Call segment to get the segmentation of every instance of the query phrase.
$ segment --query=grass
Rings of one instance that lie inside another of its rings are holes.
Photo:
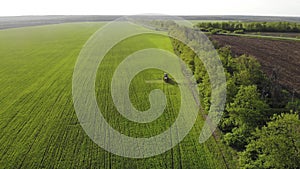
[[[243,37],[256,38],[268,39],[275,40],[287,40],[296,41],[300,41],[300,39],[298,38],[289,37],[275,36],[264,35],[252,34],[243,34],[227,33],[220,33],[221,35],[234,36],[239,36]]]
[[[199,144],[198,139],[204,120],[199,116],[194,127],[186,138],[177,146],[163,154],[145,159],[133,159],[120,157],[105,151],[92,142],[83,130],[78,122],[73,106],[72,97],[72,73],[79,52],[86,41],[104,23],[74,23],[70,24],[64,24],[11,29],[0,31],[0,130],[0,168],[222,168],[226,167],[215,141],[212,137],[204,144]],[[96,85],[96,92],[99,106],[107,120],[115,129],[127,135],[137,137],[148,137],[159,133],[167,129],[175,121],[180,103],[180,94],[177,86],[157,82],[162,78],[162,71],[154,69],[146,70],[140,73],[134,78],[130,88],[130,98],[136,108],[143,111],[149,108],[148,93],[154,89],[161,89],[167,94],[168,105],[163,115],[153,122],[146,124],[138,124],[125,119],[117,113],[109,96],[110,92],[110,80],[113,71],[126,55],[141,49],[153,47],[173,51],[169,37],[148,34],[130,38],[116,45],[107,55],[99,67]]]

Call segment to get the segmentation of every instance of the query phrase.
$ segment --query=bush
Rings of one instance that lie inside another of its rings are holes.
[[[244,30],[235,30],[234,33],[237,34],[244,34]]]
[[[217,34],[223,31],[222,29],[213,29],[209,32],[211,32],[211,34]]]
[[[231,33],[230,31],[222,30],[220,33],[226,34]]]
[[[205,32],[209,32],[209,30],[205,28],[199,28],[200,31]]]

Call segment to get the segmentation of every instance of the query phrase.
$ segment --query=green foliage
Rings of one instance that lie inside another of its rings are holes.
[[[219,127],[224,133],[221,141],[239,151],[244,151],[241,155],[240,163],[243,168],[299,168],[299,162],[292,161],[299,161],[299,147],[295,148],[295,145],[299,146],[299,134],[300,128],[295,124],[284,124],[290,119],[292,123],[296,122],[298,118],[296,115],[275,115],[281,112],[288,112],[299,113],[300,107],[300,101],[293,96],[292,101],[288,103],[291,94],[279,85],[276,78],[269,78],[262,72],[260,63],[252,56],[244,55],[237,57],[232,57],[230,46],[221,48],[215,43],[227,78],[227,96],[226,109],[219,125]],[[300,24],[282,22],[264,23],[256,23],[224,22],[220,23],[216,22],[212,23],[206,22],[197,24],[196,27],[214,34],[223,33],[230,31],[236,33],[241,33],[254,31],[261,32],[267,31],[274,32],[299,32]],[[209,77],[202,64],[198,64],[197,58],[193,56],[194,60],[194,74],[199,84],[199,89],[203,107],[208,111],[210,104],[210,96],[211,92],[210,88]],[[188,52],[180,52],[181,58],[190,58]],[[292,157],[287,156],[292,151]],[[283,144],[289,142],[285,148]],[[287,162],[280,163],[283,159]],[[275,71],[274,77],[277,77]],[[267,127],[263,126],[268,123]],[[292,138],[293,142],[288,138]],[[280,140],[277,143],[276,139]],[[269,141],[272,144],[268,145]],[[293,130],[291,126],[295,127]]]
[[[223,138],[223,142],[228,145],[236,149],[240,150],[244,149],[245,145],[247,145],[251,137],[251,129],[245,125],[237,127],[235,127],[233,128],[231,132],[226,133]]]
[[[244,30],[236,30],[232,33],[239,34],[244,34],[245,33]]]
[[[235,97],[238,92],[239,88],[237,84],[236,85],[236,81],[233,77],[232,79],[227,73],[228,76],[226,77],[228,77],[226,83],[227,87],[226,85],[227,89],[227,95],[226,99],[228,104],[232,102],[233,102],[234,97]]]
[[[205,74],[201,83],[198,84],[199,89],[200,97],[202,101],[202,103],[201,101],[203,108],[204,106],[205,111],[208,112],[210,108],[211,102],[210,103],[211,93],[210,82],[208,74]]]
[[[231,76],[236,69],[236,65],[233,57],[232,56],[231,50],[230,46],[224,46],[226,47],[219,48],[218,51],[219,56],[225,71],[230,73]]]
[[[290,112],[295,113],[299,113],[300,115],[300,99],[296,98],[293,98],[293,100],[287,103],[286,107],[289,111],[290,109]],[[293,95],[292,97],[294,97]]]
[[[224,136],[224,140],[227,144],[240,150],[244,148],[246,144],[247,144],[253,130],[257,127],[261,126],[265,123],[266,119],[265,110],[269,107],[264,101],[260,100],[260,96],[257,90],[256,86],[252,85],[253,86],[240,86],[239,90],[232,102],[227,106],[226,110],[228,111],[229,117],[231,124],[229,122],[229,127],[231,127],[233,123],[236,126]],[[226,120],[227,124],[223,122],[223,128],[227,128],[228,123]]]
[[[247,136],[251,135],[250,134],[250,128],[254,129],[257,126],[263,124],[267,117],[264,111],[268,106],[261,98],[261,90],[268,84],[265,75],[262,73],[260,65],[254,57],[243,55],[237,58],[233,58],[231,52],[230,47],[224,47],[219,49],[219,55],[224,67],[226,72],[227,82],[227,107],[224,113],[225,115],[221,121],[220,126],[221,130],[229,134],[225,137],[225,141],[230,145],[238,144],[235,147],[239,149],[243,148],[246,142],[236,143],[233,141],[239,139],[233,138],[239,132],[248,133]],[[241,131],[246,128],[247,126],[247,131]],[[242,125],[243,128],[239,129]]]
[[[264,124],[266,115],[265,115],[264,111],[268,108],[268,106],[265,102],[260,99],[260,95],[257,90],[257,87],[254,85],[250,86],[240,86],[239,90],[233,101],[227,108],[228,111],[237,122],[237,124],[241,125],[245,125],[251,127],[261,126]]]
[[[195,27],[201,29],[199,30],[204,30],[209,31],[215,29],[219,29],[236,33],[251,32],[300,32],[300,25],[299,23],[285,22],[200,22],[195,25]]]
[[[254,135],[257,139],[252,140],[244,152],[241,153],[240,164],[242,168],[249,169],[260,168],[264,169],[275,168],[292,168],[297,169],[300,165],[300,122],[296,114],[282,114],[280,115],[274,115],[271,122],[261,129],[257,129]]]
[[[264,76],[262,72],[261,67],[258,61],[253,57],[247,55],[243,55],[235,59],[235,66],[236,70],[234,74],[234,78],[236,79],[236,83],[239,85],[255,85],[260,83],[264,80]]]
[[[211,34],[217,34],[221,32],[223,32],[223,30],[221,29],[211,29],[209,30]]]

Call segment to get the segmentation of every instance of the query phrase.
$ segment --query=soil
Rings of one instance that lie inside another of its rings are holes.
[[[232,51],[235,56],[239,56],[243,54],[253,55],[259,61],[262,66],[263,71],[268,75],[271,76],[273,70],[276,70],[278,78],[280,85],[281,85],[291,91],[295,90],[298,95],[300,94],[300,41],[284,40],[275,40],[259,38],[240,37],[236,36],[217,35],[213,35],[209,38],[218,42],[222,46],[228,45],[231,46]]]

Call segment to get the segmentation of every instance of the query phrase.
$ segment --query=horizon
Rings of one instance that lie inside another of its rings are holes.
[[[269,16],[292,17],[300,17],[300,3],[295,0],[284,1],[280,0],[256,0],[240,2],[239,0],[232,0],[224,1],[220,0],[210,1],[201,1],[187,0],[182,3],[156,0],[148,1],[129,0],[125,1],[116,0],[106,1],[91,0],[79,1],[75,1],[67,0],[63,1],[57,0],[49,0],[43,1],[33,0],[23,1],[12,0],[8,1],[4,1],[0,7],[0,16],[38,16],[61,15],[125,15],[150,14],[157,14],[181,16],[224,16],[228,15],[235,16]]]
[[[248,19],[252,17],[257,19],[264,18],[277,19],[292,18],[299,19],[300,17],[300,16],[293,16],[273,15],[174,15],[154,14],[141,14],[133,15],[109,14],[89,15],[74,14],[66,15],[55,14],[55,15],[48,14],[50,15],[12,15],[6,16],[0,15],[0,18],[26,18],[33,17],[31,18],[44,17],[114,17],[133,16],[166,16],[183,18],[189,20],[231,20],[231,17],[236,17],[242,19]],[[187,18],[190,17],[192,18]],[[232,19],[235,20],[237,19]]]
[[[248,17],[292,17],[299,18],[300,16],[288,15],[237,15],[233,14],[233,15],[228,14],[224,15],[219,14],[215,15],[214,14],[210,15],[203,14],[187,15],[179,15],[173,14],[175,15],[161,14],[135,14],[131,15],[127,14],[44,14],[46,15],[40,14],[36,14],[38,15],[0,15],[0,17],[22,17],[39,16],[135,16],[133,15],[140,16],[149,16],[153,15],[162,16],[174,16],[183,17],[187,16],[188,17],[192,16],[199,17],[227,17],[231,16]]]

